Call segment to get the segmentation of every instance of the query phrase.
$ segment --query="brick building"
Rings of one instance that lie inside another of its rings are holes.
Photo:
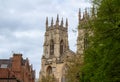
[[[19,80],[21,82],[35,82],[35,70],[33,70],[32,65],[29,65],[29,61],[28,58],[24,59],[23,60],[22,54],[14,54],[12,55],[14,56],[9,59],[0,59],[0,78],[9,78],[7,79],[11,78],[15,78]]]

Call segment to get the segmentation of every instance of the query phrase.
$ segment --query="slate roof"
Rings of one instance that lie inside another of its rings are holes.
[[[10,68],[12,63],[12,59],[0,59],[0,68],[2,64],[6,64],[8,68]]]
[[[12,65],[12,58],[8,59],[0,59],[0,69],[2,64],[8,65],[7,66],[7,68],[10,68]],[[23,67],[25,64],[26,60],[22,60],[22,63],[21,63]]]

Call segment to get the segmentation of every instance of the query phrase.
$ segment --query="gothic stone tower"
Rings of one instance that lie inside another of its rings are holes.
[[[88,36],[93,36],[93,33],[90,27],[89,22],[90,20],[94,20],[95,18],[95,10],[94,5],[92,9],[91,8],[91,13],[88,13],[87,9],[85,9],[84,13],[83,11],[83,16],[81,16],[81,11],[79,8],[78,19],[78,23],[79,21],[78,26],[78,31],[77,44],[77,54],[79,54],[83,56],[83,55],[84,50],[88,47],[89,41],[88,40]]]
[[[77,54],[78,54],[82,55],[84,50],[87,48],[87,43],[88,45],[87,40],[87,32],[88,32],[86,28],[88,24],[87,24],[89,19],[89,15],[87,11],[87,9],[85,9],[85,13],[84,11],[83,16],[81,16],[81,11],[79,8],[78,19],[79,24],[78,22],[79,25],[78,26],[78,31],[77,44]]]
[[[57,82],[64,82],[65,80],[64,74],[66,69],[66,64],[65,60],[67,57],[72,55],[76,53],[72,52],[69,48],[68,39],[68,21],[66,18],[66,22],[64,27],[63,17],[60,24],[59,23],[59,16],[57,15],[56,23],[54,25],[53,20],[53,19],[52,17],[51,24],[49,27],[48,22],[48,16],[46,19],[46,30],[45,34],[44,45],[43,44],[44,49],[43,53],[42,60],[40,75],[40,81],[44,75],[45,78],[47,75],[54,76],[54,77],[56,81]]]

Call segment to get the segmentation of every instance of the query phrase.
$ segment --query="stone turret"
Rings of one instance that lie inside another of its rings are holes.
[[[46,17],[46,31],[48,28],[48,17]]]
[[[56,25],[56,29],[59,25],[59,15],[57,13]]]
[[[61,27],[63,27],[63,23],[64,25],[63,20],[63,19],[62,17],[61,23]]]
[[[81,18],[81,9],[79,7],[78,18],[78,24],[80,24]]]
[[[68,19],[66,17],[66,28],[68,31]]]
[[[51,27],[53,27],[53,16],[51,22]]]

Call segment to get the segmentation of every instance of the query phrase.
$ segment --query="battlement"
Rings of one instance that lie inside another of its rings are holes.
[[[93,6],[91,9],[88,10],[86,7],[85,10],[83,13],[81,13],[81,9],[80,8],[78,13],[78,21],[80,21],[78,22],[79,25],[85,25],[86,22],[88,22],[88,20],[92,20],[95,19],[96,16],[96,13],[95,13],[95,7]],[[82,15],[83,14],[83,15]]]
[[[46,31],[53,30],[53,29],[57,29],[65,31],[69,30],[68,29],[68,19],[66,17],[66,21],[64,25],[63,17],[60,23],[59,22],[59,15],[57,15],[56,23],[55,24],[52,17],[51,21],[51,25],[48,25],[48,17],[46,17]]]

